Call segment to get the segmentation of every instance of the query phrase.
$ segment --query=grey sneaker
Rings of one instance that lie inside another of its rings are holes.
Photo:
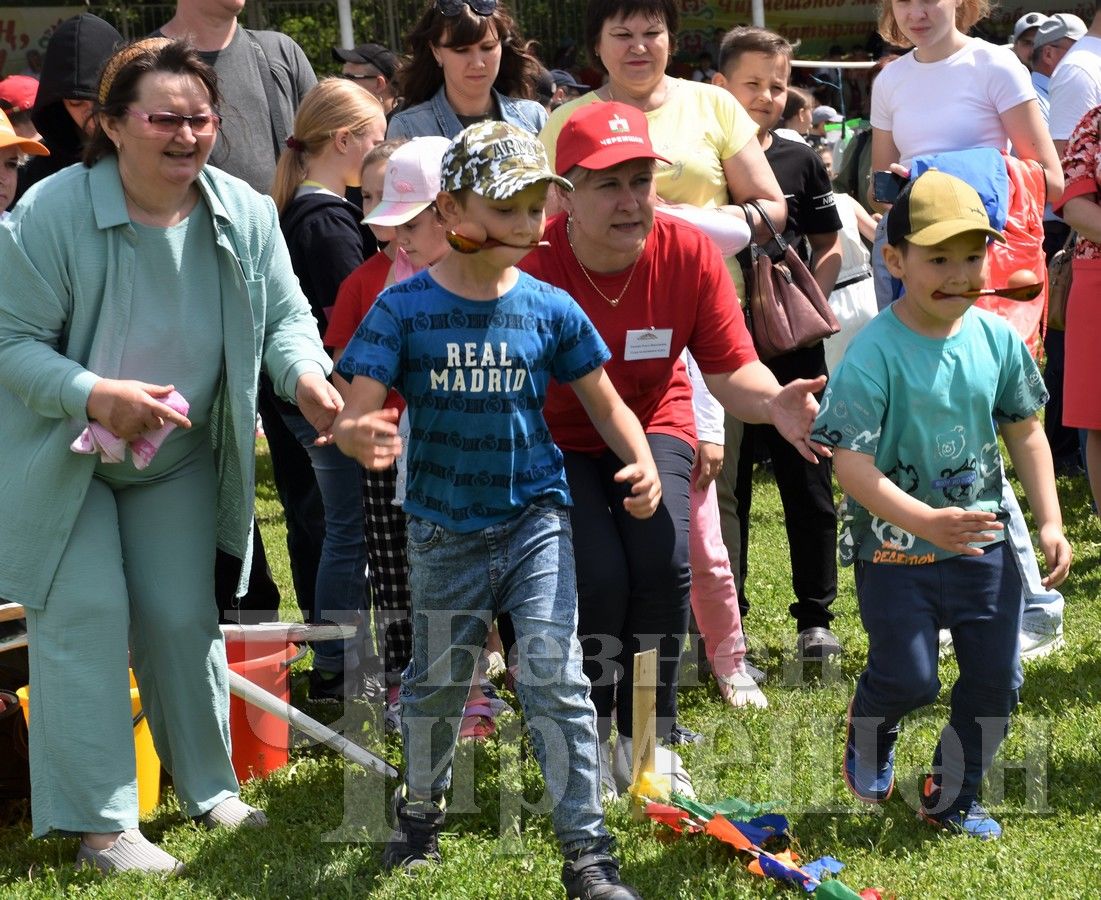
[[[76,859],[76,867],[93,866],[106,874],[113,872],[132,871],[178,875],[184,872],[183,863],[146,839],[137,828],[124,830],[111,847],[104,850],[96,850],[81,842]]]

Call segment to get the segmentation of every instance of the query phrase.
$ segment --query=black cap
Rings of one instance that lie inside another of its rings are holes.
[[[388,79],[393,79],[399,61],[396,54],[384,46],[374,43],[365,43],[350,49],[332,47],[332,56],[337,61],[358,64],[368,64],[374,66],[384,76]]]
[[[588,91],[592,90],[591,86],[578,82],[568,71],[561,69],[555,69],[550,71],[557,88],[569,88],[581,91]]]

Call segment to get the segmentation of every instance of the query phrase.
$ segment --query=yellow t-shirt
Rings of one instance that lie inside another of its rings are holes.
[[[722,162],[739,152],[757,133],[757,125],[730,93],[714,85],[673,78],[673,85],[662,107],[646,112],[651,141],[656,151],[670,160],[672,164],[658,163],[656,178],[658,196],[670,203],[682,203],[703,208],[712,208],[730,203]],[[552,170],[555,162],[555,148],[560,130],[573,111],[593,102],[602,102],[594,91],[555,109],[539,136],[547,151]]]

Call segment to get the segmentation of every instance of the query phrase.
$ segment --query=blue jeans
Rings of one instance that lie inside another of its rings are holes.
[[[1003,469],[1002,476],[1002,507],[1009,515],[1005,538],[1012,551],[1022,585],[1024,605],[1021,628],[1037,634],[1052,634],[1060,632],[1063,626],[1064,597],[1058,590],[1045,588],[1041,582],[1041,577],[1029,530],[1012,487]]]
[[[907,713],[935,702],[941,686],[938,675],[939,628],[950,628],[960,674],[952,690],[950,718],[934,753],[933,766],[940,773],[944,801],[953,808],[964,808],[977,796],[983,776],[1005,736],[1023,678],[1020,665],[1018,636],[1021,614],[1021,585],[1011,548],[1004,541],[990,546],[981,557],[960,556],[920,566],[898,566],[857,561],[856,586],[861,619],[869,639],[867,667],[858,680],[851,711],[855,727],[893,728]]]
[[[877,224],[871,255],[871,261],[873,273],[873,281],[878,309],[882,310],[891,304],[901,293],[901,282],[891,275],[883,258],[882,249],[886,242],[888,213],[885,213]]]
[[[317,575],[313,621],[358,625],[361,633],[359,637],[345,641],[327,641],[313,644],[315,668],[332,673],[355,669],[360,663],[359,652],[365,631],[367,549],[364,531],[364,512],[359,466],[354,460],[346,456],[334,445],[320,447],[313,445],[318,433],[302,415],[282,412],[285,423],[309,454],[323,503],[325,532]]]
[[[581,647],[576,635],[577,603],[572,537],[567,510],[547,501],[536,501],[515,517],[472,533],[457,533],[416,516],[408,516],[407,541],[412,597],[413,654],[401,687],[402,725],[408,797],[419,800],[441,796],[450,784],[452,758],[470,680],[493,617],[509,613],[515,632],[520,664],[517,691],[553,806],[552,819],[563,853],[589,846],[606,834],[599,793],[600,779],[595,709],[589,698],[589,682],[583,673]]]

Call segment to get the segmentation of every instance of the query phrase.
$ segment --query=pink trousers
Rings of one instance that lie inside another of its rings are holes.
[[[730,567],[728,552],[722,540],[715,483],[713,481],[704,492],[690,486],[690,524],[691,606],[705,646],[706,656],[716,676],[727,676],[744,670],[745,648],[735,581]]]

